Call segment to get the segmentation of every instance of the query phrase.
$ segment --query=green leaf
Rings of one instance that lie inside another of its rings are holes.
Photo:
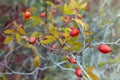
[[[9,30],[5,30],[4,33],[6,34],[10,34],[14,33],[14,30],[8,29]]]
[[[7,44],[12,41],[14,37],[13,36],[9,36],[5,38],[4,44]]]
[[[103,62],[99,62],[98,66],[101,67],[102,67],[106,64]]]
[[[33,32],[31,36],[38,37],[39,37],[40,33],[39,35],[39,32],[35,31],[36,32]]]
[[[71,47],[65,46],[64,45],[63,50],[69,50],[70,48]]]
[[[16,36],[17,41],[20,45],[21,41],[21,35],[18,33],[15,34]]]

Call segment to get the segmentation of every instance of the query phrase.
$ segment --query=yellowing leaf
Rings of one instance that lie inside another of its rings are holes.
[[[39,43],[41,44],[49,44],[55,41],[53,40],[55,39],[46,39],[48,40],[44,40]]]
[[[68,7],[66,3],[64,5],[64,14],[68,14]]]
[[[14,30],[8,29],[9,30],[5,30],[4,33],[7,34],[11,34],[15,31]]]
[[[7,44],[12,41],[14,37],[13,36],[9,36],[5,38],[4,44]]]
[[[98,76],[92,73],[89,73],[89,74],[92,79],[93,80],[99,80],[99,78],[97,77]]]
[[[5,76],[6,75],[0,75],[0,79],[3,80],[7,80]]]
[[[32,7],[29,8],[30,11],[35,13],[37,10],[37,8],[36,8],[32,6]]]
[[[72,10],[72,7],[75,7],[71,5],[73,4],[74,5],[72,2],[70,5],[69,3],[69,7],[65,2],[64,7],[64,14],[71,15],[76,14],[76,10]]]
[[[71,48],[72,47],[65,46],[61,49],[66,50],[70,50]]]
[[[92,66],[88,68],[87,67],[86,71],[88,74],[92,79],[93,80],[98,80],[100,79],[96,76],[98,75],[93,74],[92,71],[94,68],[94,66]]]
[[[50,1],[45,1],[45,3],[51,6],[55,5]]]
[[[29,17],[33,20],[33,26],[36,26],[39,22],[41,25],[44,24],[44,21],[40,19],[41,18],[34,16]]]
[[[15,34],[18,44],[19,43],[21,43],[21,35],[18,33]]]
[[[34,67],[38,67],[40,63],[40,56],[38,55],[34,57],[33,61]]]
[[[49,29],[51,33],[54,29],[54,28],[53,24],[50,24]]]
[[[75,0],[71,0],[71,4],[72,2],[75,6],[75,8],[78,8],[79,7],[76,1]]]
[[[84,3],[79,6],[79,9],[82,9],[86,7],[87,6],[87,2]]]
[[[84,26],[84,22],[81,21],[83,20],[77,19],[72,19],[77,23],[79,23],[83,28]]]
[[[54,36],[51,36],[47,35],[43,38],[49,39],[53,39]]]
[[[91,34],[95,33],[91,31],[92,32],[87,31],[83,33],[87,36],[93,35]]]
[[[84,26],[83,29],[84,31],[88,31],[89,29],[89,25],[88,24],[84,22]]]
[[[82,1],[83,0],[78,0],[78,4],[80,4]]]
[[[25,31],[21,26],[22,25],[20,25],[15,22],[13,22],[14,26],[17,30],[18,32],[22,34],[26,34]]]
[[[86,69],[87,74],[88,73],[93,71],[92,70],[94,69],[94,66],[92,66]]]

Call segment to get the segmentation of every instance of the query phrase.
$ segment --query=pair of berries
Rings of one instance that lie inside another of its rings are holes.
[[[25,19],[29,19],[31,15],[31,12],[28,10],[26,10],[25,14],[24,12],[24,17]],[[45,12],[44,12],[40,14],[40,17],[43,18],[46,16]],[[55,11],[52,12],[55,13]]]

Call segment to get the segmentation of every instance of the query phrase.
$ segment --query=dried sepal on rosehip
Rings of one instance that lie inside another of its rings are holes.
[[[33,60],[33,63],[34,67],[38,67],[40,63],[40,56],[38,55],[36,55]]]
[[[33,36],[32,36],[28,38],[28,42],[31,44],[35,44],[37,40],[37,38]]]
[[[100,44],[98,47],[98,49],[101,53],[106,54],[110,53],[112,51],[111,47],[105,44]]]
[[[82,76],[82,72],[81,68],[77,67],[75,70],[75,72],[76,76],[81,77]]]

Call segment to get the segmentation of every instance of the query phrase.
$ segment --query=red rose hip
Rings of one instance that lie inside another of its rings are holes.
[[[29,10],[27,10],[24,15],[25,20],[26,19],[30,18],[30,16],[31,14]]]
[[[56,3],[56,4],[60,4],[61,2],[61,0],[57,0]]]
[[[98,47],[98,49],[101,53],[106,54],[107,54],[112,51],[111,47],[105,44],[100,44]]]
[[[68,61],[73,64],[76,64],[76,61],[74,57],[70,56],[69,58],[68,56]]]
[[[76,76],[81,77],[82,73],[82,72],[81,68],[77,67],[75,70],[75,72]]]
[[[70,36],[74,37],[79,35],[80,31],[79,29],[75,28],[71,28]]]
[[[37,40],[36,37],[31,36],[28,40],[29,43],[31,44],[35,44]]]
[[[58,12],[56,10],[52,10],[52,14],[56,14]]]
[[[46,16],[45,12],[44,12],[40,14],[40,17],[43,18]]]

